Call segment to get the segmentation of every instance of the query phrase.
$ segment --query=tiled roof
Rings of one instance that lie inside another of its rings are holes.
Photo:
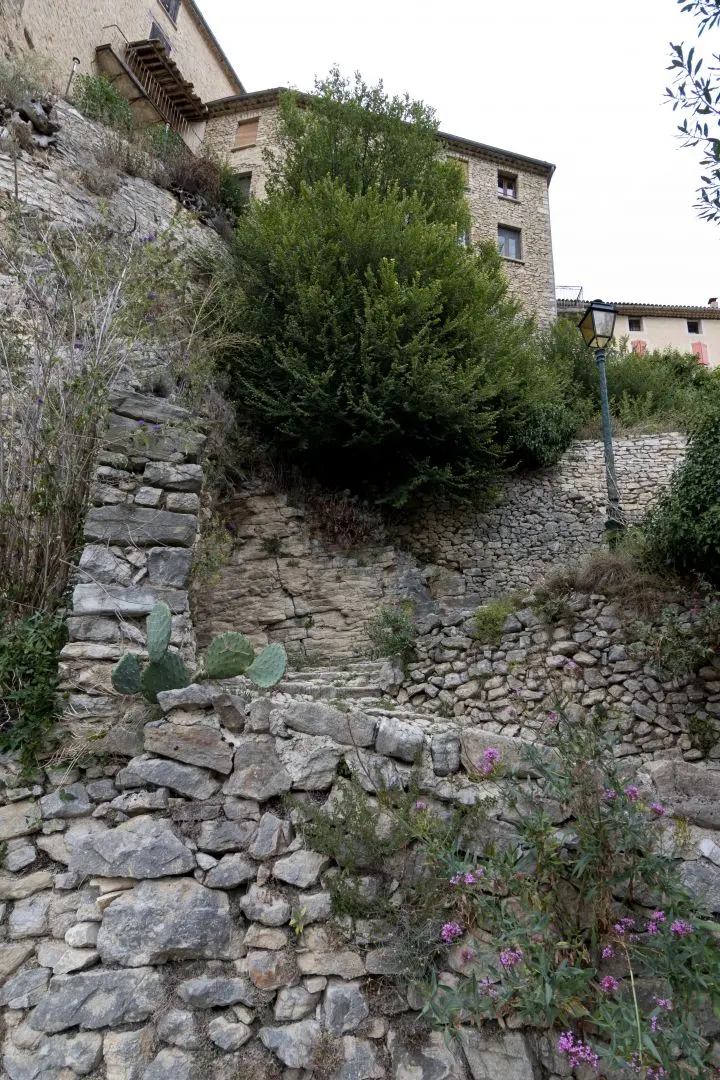
[[[643,315],[663,317],[720,319],[720,308],[711,306],[691,306],[664,304],[652,304],[639,302],[611,301],[606,301],[622,315]],[[558,299],[557,304],[558,309],[581,312],[587,308],[589,302]]]

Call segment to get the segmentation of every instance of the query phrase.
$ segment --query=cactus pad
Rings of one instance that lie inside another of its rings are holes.
[[[142,669],[137,655],[133,653],[125,653],[111,670],[111,680],[114,688],[119,694],[132,695],[139,693],[141,689],[141,681]]]
[[[213,640],[208,648],[205,660],[205,674],[212,679],[221,679],[230,678],[245,673],[253,662],[254,656],[254,650],[250,641],[240,633],[234,632],[228,632],[218,636]]]
[[[285,671],[287,660],[285,649],[279,643],[274,643],[265,647],[257,656],[247,671],[248,677],[260,687],[265,688],[272,686],[281,679]]]
[[[169,646],[171,634],[172,620],[170,609],[165,602],[159,601],[154,606],[146,620],[147,630],[147,645],[149,658],[151,662],[157,663],[161,661]]]
[[[153,703],[157,703],[157,696],[159,692],[186,687],[190,682],[189,674],[182,658],[178,653],[168,652],[163,655],[161,660],[149,663],[143,671],[141,680],[142,692],[146,699]]]

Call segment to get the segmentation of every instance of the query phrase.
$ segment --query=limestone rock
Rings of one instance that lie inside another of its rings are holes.
[[[188,586],[193,560],[193,552],[185,548],[151,548],[148,557],[148,580],[152,586],[165,586],[184,589]]]
[[[38,961],[44,968],[51,968],[54,975],[63,975],[89,968],[95,965],[99,958],[97,952],[92,949],[72,947],[63,942],[55,941],[43,941],[38,945],[37,952]]]
[[[320,992],[311,993],[302,985],[279,989],[275,1005],[274,1014],[276,1020],[282,1022],[301,1020],[313,1012],[320,997]]]
[[[116,775],[116,782],[120,787],[131,788],[140,787],[150,783],[173,790],[184,796],[200,800],[208,799],[217,791],[220,785],[206,771],[193,766],[184,765],[163,759],[147,759],[138,757],[133,759]]]
[[[143,1075],[143,1080],[195,1080],[196,1076],[194,1056],[178,1049],[164,1048],[158,1054]]]
[[[292,783],[291,778],[281,762],[275,750],[275,740],[270,736],[255,735],[238,737],[233,772],[223,787],[223,793],[263,802],[290,790]]]
[[[100,615],[104,614],[136,617],[148,615],[158,601],[162,600],[166,602],[174,614],[185,612],[188,606],[187,595],[184,591],[161,588],[127,587],[109,585],[79,584],[73,589],[73,614],[78,615]],[[149,511],[156,514],[161,511]]]
[[[258,950],[250,952],[246,958],[247,972],[253,984],[261,990],[276,990],[281,987],[291,985],[297,978],[297,970],[291,958],[283,952],[277,951]]]
[[[286,899],[254,884],[252,884],[239,904],[248,920],[259,922],[267,926],[274,927],[281,926],[289,921],[291,913],[291,905]]]
[[[375,734],[376,719],[361,712],[350,713],[342,711],[322,702],[314,701],[295,701],[282,705],[276,712],[288,728],[305,734],[328,737],[339,744],[364,747],[372,746]]]
[[[325,994],[323,1006],[325,1028],[331,1035],[338,1036],[343,1035],[355,1030],[369,1015],[369,1009],[359,983],[335,979],[331,979],[328,984]]]
[[[683,863],[681,874],[684,886],[689,892],[700,900],[703,906],[712,913],[720,913],[720,868],[710,863],[702,861]]]
[[[7,874],[0,874],[0,901],[15,900],[20,900],[31,896],[35,893],[51,887],[53,883],[53,875],[51,871],[43,870],[19,877]]]
[[[275,1054],[283,1064],[291,1068],[311,1068],[315,1052],[321,1036],[320,1024],[314,1020],[304,1020],[281,1027],[262,1027],[259,1032],[259,1037],[264,1046]]]
[[[50,1080],[54,1077],[85,1076],[91,1073],[100,1063],[102,1051],[102,1036],[92,1033],[78,1033],[71,1035],[58,1035],[42,1038],[30,1049],[24,1049],[13,1044],[12,1040],[6,1041],[3,1062],[9,1080]]]
[[[193,870],[196,864],[195,856],[176,835],[168,821],[148,816],[140,816],[125,822],[113,829],[104,828],[100,825],[92,830],[81,829],[77,834],[68,833],[68,844],[71,851],[70,870],[105,877],[125,877],[141,879],[151,879],[187,873]]]
[[[419,1045],[406,1039],[398,1032],[390,1032],[388,1040],[394,1080],[463,1080],[465,1071],[458,1055],[447,1046],[441,1033],[433,1031]],[[497,1071],[493,1076],[493,1080],[506,1080],[505,1074]]]
[[[159,975],[149,967],[131,971],[102,970],[71,975],[60,975],[52,978],[46,995],[30,1016],[30,1025],[37,1030],[52,1033],[77,1026],[87,1030],[143,1021],[161,1006],[164,994]]]
[[[169,805],[168,791],[164,787],[153,791],[147,791],[129,792],[118,796],[110,802],[110,809],[118,811],[129,816],[152,811],[163,811],[168,809]]]
[[[182,514],[134,506],[123,505],[92,508],[88,513],[85,524],[85,539],[90,541],[137,547],[175,546],[190,548],[194,542],[197,530],[197,519],[196,515]]]
[[[0,944],[0,980],[4,980],[24,962],[34,951],[34,944],[23,942],[11,944]]]
[[[284,948],[288,941],[288,932],[283,929],[265,927],[254,922],[249,928],[243,940],[244,949],[273,950],[279,950]]]
[[[434,735],[431,740],[431,753],[433,769],[437,776],[447,776],[458,772],[461,764],[460,751],[460,741],[457,735],[449,734]]]
[[[48,915],[52,897],[52,892],[40,892],[21,900],[16,901],[9,919],[9,938],[39,937],[48,933]]]
[[[161,462],[148,462],[144,469],[143,479],[146,484],[163,488],[167,490],[183,492],[198,492],[202,489],[203,473],[202,466],[195,464],[168,464]]]
[[[205,877],[204,883],[207,888],[231,889],[254,879],[257,872],[257,866],[241,854],[230,854],[222,857],[217,864],[209,870]]]
[[[249,851],[253,858],[261,861],[275,856],[285,849],[290,842],[292,835],[292,830],[289,822],[269,812],[262,815],[255,838],[250,846]]]
[[[343,1062],[333,1074],[333,1080],[380,1080],[387,1075],[375,1047],[369,1040],[357,1038],[353,1036],[345,1036],[340,1040],[343,1054]]]
[[[537,1072],[525,1036],[518,1032],[487,1033],[474,1030],[462,1031],[461,1043],[473,1080],[536,1080]]]
[[[238,822],[219,819],[221,820],[203,822],[198,837],[198,847],[202,850],[216,853],[225,852],[235,852],[247,849],[257,830],[257,824],[251,820]]]
[[[340,950],[324,952],[320,951],[310,950],[297,953],[297,962],[300,972],[304,975],[336,975],[346,979],[354,979],[365,975],[365,966],[360,955],[354,952]]]
[[[528,744],[520,739],[500,735],[478,728],[464,728],[461,733],[461,756],[463,765],[470,775],[481,775],[483,764],[483,754],[485,750],[491,748],[499,750],[501,754],[500,767],[504,770],[509,770],[519,777],[534,776],[534,770],[527,763]]]
[[[0,842],[16,837],[30,834],[39,830],[41,826],[41,817],[37,802],[25,800],[0,807]]]
[[[147,964],[161,964],[170,960],[189,959],[226,959],[232,936],[232,926],[227,895],[205,888],[190,878],[168,881],[144,881],[133,889],[123,893],[106,908],[97,943],[98,952],[105,963],[115,963],[135,968]]]
[[[37,857],[37,851],[35,847],[31,842],[24,838],[17,838],[6,842],[4,859],[2,861],[4,868],[12,873],[16,872],[23,869],[34,862]]]
[[[51,818],[66,819],[87,816],[91,810],[91,804],[85,786],[79,783],[75,783],[65,787],[61,787],[56,791],[40,799],[39,803],[41,815],[45,819]]]
[[[675,817],[687,818],[692,824],[705,828],[720,829],[720,771],[710,770],[701,765],[694,765],[681,761],[674,760],[652,762],[645,766],[645,771],[651,776],[659,801],[672,810]]]
[[[232,769],[233,755],[231,747],[222,738],[218,724],[205,719],[201,713],[198,720],[197,714],[174,713],[172,721],[154,721],[145,725],[144,732],[145,749],[150,752],[195,766],[211,769],[226,774],[230,773]],[[192,722],[183,723],[179,718],[192,716]]]
[[[129,564],[120,559],[110,551],[107,546],[96,544],[87,544],[81,555],[79,565],[80,569],[79,582],[87,583],[119,584],[125,586],[131,585],[133,571]]]
[[[377,753],[387,756],[394,757],[407,762],[414,763],[422,752],[424,744],[424,736],[422,730],[412,725],[393,719],[385,718],[380,722],[375,743]]]
[[[0,1005],[10,1009],[24,1009],[31,1008],[37,1004],[45,992],[49,979],[49,972],[44,968],[29,968],[22,971],[6,982],[0,989]]]
[[[322,737],[299,736],[285,740],[277,739],[277,749],[278,755],[291,780],[293,789],[299,790],[318,791],[327,790],[333,783],[342,754],[340,748],[329,739]]]
[[[103,1042],[103,1053],[106,1072],[106,1080],[142,1080],[154,1049],[154,1032],[152,1026],[148,1026],[132,1031],[106,1033]]]
[[[257,993],[249,981],[243,977],[208,976],[186,980],[180,984],[177,990],[178,996],[188,1005],[194,1008],[204,1009],[225,1007],[238,1003],[251,1007],[255,1004]]]
[[[208,1024],[208,1035],[211,1041],[221,1049],[227,1051],[236,1050],[245,1044],[252,1036],[252,1029],[243,1022],[232,1023],[222,1016],[214,1019]]]
[[[327,865],[329,861],[327,857],[318,853],[304,849],[299,850],[276,861],[273,868],[273,875],[277,879],[300,889],[304,889],[316,883],[321,872]]]
[[[183,1049],[195,1049],[199,1046],[196,1019],[193,1013],[187,1010],[179,1009],[171,1009],[161,1014],[157,1022],[157,1034],[161,1040]]]

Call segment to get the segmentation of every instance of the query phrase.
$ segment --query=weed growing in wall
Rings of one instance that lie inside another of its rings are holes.
[[[687,676],[713,661],[720,647],[720,592],[708,585],[701,585],[696,592],[689,609],[683,610],[676,606],[668,607],[663,610],[659,624],[652,626],[642,623],[635,624],[635,633],[639,640],[633,648],[634,656],[652,665],[663,678]]]
[[[474,616],[475,630],[474,636],[480,644],[495,646],[499,645],[502,638],[504,624],[508,616],[518,609],[522,601],[522,596],[515,594],[510,594],[493,600],[477,609]]]
[[[482,813],[462,806],[456,811],[415,792],[381,791],[368,798],[358,782],[343,783],[342,793],[311,813],[306,833],[309,843],[338,861],[343,870],[333,881],[335,911],[368,920],[395,955],[395,967],[424,999],[423,1017],[452,1038],[462,1038],[462,1028],[494,1020],[546,1030],[568,1064],[652,1080],[711,1075],[713,1047],[701,1024],[720,1003],[720,958],[715,942],[716,924],[709,922],[681,886],[676,868],[682,829],[673,829],[672,808],[644,801],[638,787],[616,766],[600,712],[580,725],[557,713],[548,714],[544,748],[532,751],[527,765],[535,781],[521,781],[491,746],[474,765],[478,785],[499,786],[515,830],[502,841],[490,833]],[[367,872],[386,875],[383,887],[368,894]]]
[[[80,74],[75,77],[73,92],[73,100],[76,107],[88,118],[102,123],[126,135],[130,133],[133,125],[132,109],[127,99],[123,97],[106,75],[88,75]]]
[[[377,616],[365,623],[364,632],[370,643],[370,651],[372,658],[398,659],[405,667],[415,659],[414,643],[418,635],[418,629],[411,619],[411,606],[409,602],[402,602],[398,604],[380,606]]]

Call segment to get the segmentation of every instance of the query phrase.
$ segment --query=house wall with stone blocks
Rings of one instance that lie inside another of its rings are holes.
[[[263,153],[273,145],[275,128],[278,120],[279,112],[277,105],[240,108],[236,112],[212,117],[206,122],[204,144],[207,151],[217,156],[232,168],[236,174],[251,176],[250,192],[253,197],[262,199],[265,193],[266,175],[266,165]],[[236,133],[241,122],[258,118],[258,135],[254,145],[241,148],[235,148]]]
[[[64,90],[75,56],[80,59],[79,73],[96,74],[95,50],[98,46],[115,42],[149,39],[153,21],[157,24],[170,42],[172,55],[185,79],[193,83],[198,94],[205,101],[238,92],[239,83],[220,56],[194,11],[186,2],[181,3],[175,23],[159,0],[96,0],[91,5],[77,0],[25,0],[0,46],[13,47],[21,52],[31,50],[53,61],[57,70],[60,88]]]

